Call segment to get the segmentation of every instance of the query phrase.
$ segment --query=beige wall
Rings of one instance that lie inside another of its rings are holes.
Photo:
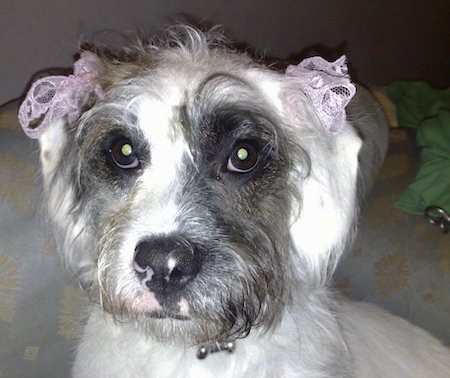
[[[255,48],[262,54],[283,58],[313,51],[312,47],[319,51],[336,50],[347,53],[357,79],[367,84],[386,84],[397,79],[422,79],[441,86],[449,86],[450,74],[448,11],[450,4],[448,0],[405,0],[401,1],[361,0],[225,0],[215,1],[193,0],[0,0],[0,104],[20,95],[34,72],[44,68],[66,66],[71,66],[79,38],[95,39],[118,40],[119,36],[111,32],[105,34],[101,31],[133,31],[140,29],[148,34],[168,23],[170,18],[182,14],[187,14],[195,18],[223,24],[233,39]]]

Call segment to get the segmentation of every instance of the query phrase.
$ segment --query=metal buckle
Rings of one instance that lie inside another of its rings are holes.
[[[446,233],[450,230],[450,217],[448,213],[442,208],[438,206],[430,206],[425,209],[424,214],[429,223],[439,226],[441,232]]]

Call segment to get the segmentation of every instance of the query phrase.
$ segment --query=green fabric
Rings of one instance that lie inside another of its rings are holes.
[[[405,211],[416,214],[423,214],[426,207],[432,205],[439,206],[450,212],[450,89],[444,90],[437,90],[422,82],[399,81],[390,85],[388,89],[389,96],[396,106],[399,126],[417,128],[416,143],[421,149],[419,170],[414,180],[402,194],[396,203],[397,207]]]

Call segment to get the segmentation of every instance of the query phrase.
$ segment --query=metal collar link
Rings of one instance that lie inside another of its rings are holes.
[[[447,233],[450,229],[450,217],[448,213],[443,208],[436,206],[430,206],[425,209],[424,215],[426,219],[432,224],[438,225],[440,229],[443,233]]]
[[[198,350],[197,354],[197,358],[200,359],[205,359],[208,355],[209,354],[218,352],[225,351],[229,353],[233,353],[235,349],[235,342],[231,341],[227,341],[223,342],[215,342],[208,345],[201,346]]]

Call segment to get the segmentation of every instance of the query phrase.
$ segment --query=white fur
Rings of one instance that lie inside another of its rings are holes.
[[[260,335],[255,334],[238,341],[235,352],[231,355],[224,352],[213,354],[201,361],[196,358],[197,348],[158,343],[143,337],[132,326],[113,323],[108,315],[102,314],[97,309],[93,310],[78,352],[74,373],[74,377],[108,377],[119,376],[124,378],[141,377],[176,378],[194,377],[198,378],[221,377],[281,377],[285,378],[342,377],[371,378],[387,377],[404,378],[447,378],[450,370],[450,358],[448,349],[423,330],[372,305],[360,303],[342,302],[337,304],[335,317],[312,312],[315,318],[306,319],[299,315],[305,312],[305,308],[294,308],[284,318],[283,322],[273,334]],[[351,360],[351,369],[335,376],[324,370],[320,363],[327,359],[328,342],[340,337],[337,343],[345,352],[341,357]]]

